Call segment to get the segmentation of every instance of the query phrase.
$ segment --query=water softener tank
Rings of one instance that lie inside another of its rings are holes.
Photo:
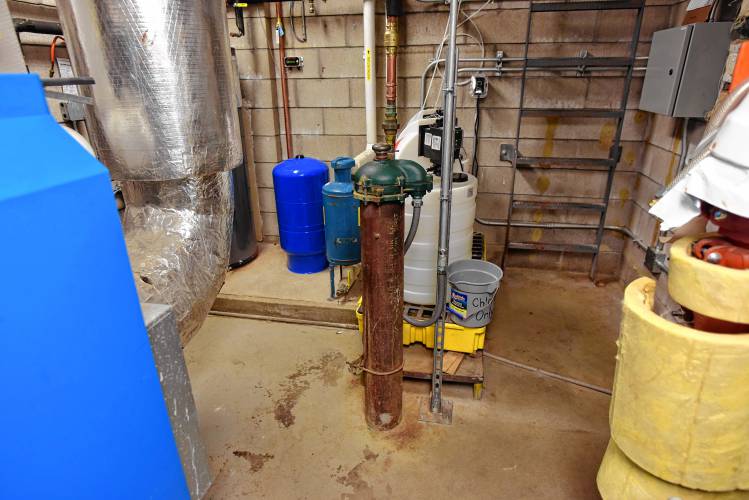
[[[286,251],[288,257],[287,262],[288,269],[295,273],[305,274],[318,272],[328,267],[325,251],[325,242],[322,197],[322,188],[329,180],[328,166],[316,159],[299,156],[279,163],[273,170],[273,178],[281,247]]]
[[[334,172],[334,181],[326,184],[323,188],[323,202],[325,222],[325,238],[327,259],[332,266],[348,266],[360,262],[360,236],[358,216],[359,201],[354,199],[351,171],[355,163],[353,159],[348,157],[339,157],[330,162]]]
[[[434,187],[424,198],[417,233],[404,259],[404,301],[421,305],[433,305],[435,300],[438,238],[439,230],[440,177],[434,177]],[[449,244],[449,262],[472,258],[473,225],[476,211],[477,179],[473,175],[462,173],[454,173]],[[413,210],[411,203],[405,203],[405,228],[410,227]]]

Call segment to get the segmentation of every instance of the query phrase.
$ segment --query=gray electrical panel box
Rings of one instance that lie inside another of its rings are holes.
[[[643,110],[675,117],[703,117],[713,107],[720,88],[720,83],[730,43],[731,22],[718,22],[714,23],[698,23],[654,32],[639,108]]]

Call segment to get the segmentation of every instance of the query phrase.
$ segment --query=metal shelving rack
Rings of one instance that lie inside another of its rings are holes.
[[[590,278],[595,278],[616,165],[621,155],[621,138],[625,114],[634,68],[644,9],[644,0],[612,0],[604,1],[561,2],[541,2],[531,1],[529,11],[523,57],[524,62],[521,74],[520,103],[514,144],[501,145],[500,158],[512,162],[512,186],[506,221],[507,225],[502,265],[503,269],[510,250],[565,252],[592,254]],[[585,52],[579,57],[555,57],[529,58],[528,53],[531,40],[533,15],[554,12],[591,11],[636,10],[636,19],[628,57],[589,57]],[[586,74],[587,68],[606,69],[620,69],[625,71],[623,90],[619,108],[609,109],[529,108],[525,106],[525,95],[528,72],[531,68],[535,70],[542,68],[553,70],[574,70],[580,75]],[[616,120],[616,128],[607,158],[562,157],[534,157],[524,156],[519,152],[521,127],[525,117],[592,118],[612,118]],[[590,203],[531,201],[516,199],[515,184],[518,169],[550,169],[607,172],[606,188],[599,202]],[[553,243],[512,241],[513,212],[517,208],[543,210],[569,210],[594,212],[599,214],[599,223],[590,229],[596,231],[595,242],[591,244],[573,243]]]

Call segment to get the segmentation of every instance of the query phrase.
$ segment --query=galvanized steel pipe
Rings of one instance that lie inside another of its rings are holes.
[[[455,137],[455,94],[457,75],[458,52],[457,41],[457,27],[460,4],[460,0],[450,0],[448,47],[443,91],[444,97],[443,111],[444,115],[443,136],[443,146],[441,160],[440,209],[438,254],[437,259],[437,298],[446,297],[448,284],[446,274],[449,256],[450,219],[452,190],[452,174]],[[441,388],[442,356],[442,341],[444,337],[446,316],[444,302],[435,302],[435,313],[439,318],[435,328],[434,360],[430,408],[432,412],[442,412]]]

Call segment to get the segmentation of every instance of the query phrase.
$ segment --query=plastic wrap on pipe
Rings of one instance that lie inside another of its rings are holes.
[[[189,0],[124,0],[112,1],[90,0],[58,0],[58,8],[71,58],[78,75],[94,77],[96,84],[81,87],[82,94],[94,98],[95,106],[87,109],[87,126],[92,143],[100,159],[109,169],[114,180],[169,180],[208,174],[231,169],[240,163],[242,154],[232,81],[233,76],[224,5],[221,1]]]
[[[194,177],[173,181],[149,182],[122,182],[122,190],[126,204],[124,226],[128,251],[140,299],[144,302],[168,303],[173,306],[183,341],[187,340],[202,324],[223,282],[228,260],[233,208],[230,171],[201,177]]]

